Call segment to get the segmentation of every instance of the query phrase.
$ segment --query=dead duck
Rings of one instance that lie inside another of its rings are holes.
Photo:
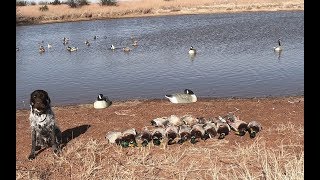
[[[151,120],[151,125],[157,127],[166,127],[167,126],[169,122],[167,118],[165,117],[160,117],[162,118],[158,118]]]
[[[227,123],[234,132],[235,130],[235,134],[240,136],[244,136],[246,133],[248,126],[249,125],[245,122],[239,119],[240,118],[236,116],[232,113],[227,114],[224,118],[225,119]]]
[[[122,133],[117,131],[110,131],[112,132],[108,132],[105,137],[108,142],[109,143],[114,144],[114,143],[118,145],[120,145],[122,137]]]
[[[136,140],[137,144],[141,144],[144,147],[148,145],[148,144],[152,139],[152,135],[150,131],[147,127],[144,127],[141,131],[136,137]]]
[[[189,125],[191,127],[196,124],[199,123],[199,120],[193,116],[191,115],[183,115],[185,116],[181,117],[181,119],[184,123],[185,125]]]
[[[131,129],[128,129],[123,132],[122,131],[121,146],[124,147],[136,147],[137,145],[136,141],[137,131],[133,128],[129,128]]]
[[[184,93],[180,93],[168,94],[164,96],[170,100],[170,102],[175,103],[189,103],[196,102],[197,100],[197,98],[193,91],[189,90],[190,89],[186,89],[185,88]]]
[[[153,129],[152,134],[152,140],[154,145],[159,146],[164,138],[165,138],[165,129],[161,127],[156,127],[158,128]]]
[[[181,144],[186,141],[190,139],[191,137],[191,127],[187,125],[182,125],[180,126],[179,127],[179,131],[178,131],[180,139],[178,141],[179,144]]]
[[[178,127],[173,125],[169,125],[167,128],[166,126],[165,133],[168,140],[168,145],[171,145],[176,143],[175,140],[177,138],[178,134]]]
[[[224,139],[226,135],[228,135],[230,131],[231,130],[229,125],[227,123],[225,119],[223,119],[220,115],[218,118],[214,120],[217,128],[217,132],[219,136],[218,135],[218,139]]]
[[[191,135],[190,140],[191,143],[194,144],[199,141],[197,140],[199,139],[203,139],[204,137],[205,131],[203,127],[204,124],[196,124],[192,126],[190,134]]]
[[[217,129],[216,125],[212,122],[206,122],[203,126],[205,132],[203,136],[204,141],[205,140],[210,138],[214,138],[217,134]]]
[[[248,123],[248,127],[247,131],[249,132],[250,136],[250,138],[255,138],[257,133],[261,131],[262,130],[262,126],[259,122],[255,121],[251,121]]]
[[[172,115],[167,118],[168,122],[169,125],[178,126],[180,126],[184,124],[184,123],[181,119],[181,118],[175,115]]]
[[[112,104],[112,101],[109,100],[107,96],[103,96],[103,94],[99,94],[97,98],[94,103],[94,108],[97,109],[102,109],[108,107]]]

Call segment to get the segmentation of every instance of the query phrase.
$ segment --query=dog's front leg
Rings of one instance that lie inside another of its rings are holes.
[[[31,152],[29,156],[28,157],[29,160],[31,160],[35,158],[35,154],[36,142],[36,132],[33,128],[32,131],[32,135],[31,133],[32,138],[30,139],[32,139],[32,143]]]
[[[53,149],[53,152],[57,155],[61,154],[60,153],[60,146],[57,142],[56,138],[56,134],[55,130],[52,130],[51,133],[51,139],[50,137],[52,146]]]

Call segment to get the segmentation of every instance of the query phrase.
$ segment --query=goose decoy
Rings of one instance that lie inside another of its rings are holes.
[[[196,50],[195,47],[194,49],[192,45],[189,50],[189,54],[193,55],[196,54]]]
[[[181,144],[186,141],[190,139],[191,137],[191,127],[187,125],[182,125],[180,126],[179,127],[179,131],[178,131],[180,139],[178,141],[179,144]]]
[[[39,48],[39,52],[41,53],[45,52],[45,48],[41,45]]]
[[[122,134],[121,132],[111,131],[112,132],[108,132],[105,137],[107,139],[108,143],[113,143],[111,144],[116,143],[118,145],[122,144],[121,143],[122,138]]]
[[[158,128],[153,129],[152,134],[152,140],[154,145],[159,146],[164,138],[165,138],[165,129],[161,127],[156,127]]]
[[[141,131],[136,137],[136,140],[137,144],[141,144],[144,147],[148,145],[148,144],[152,139],[152,135],[148,128],[146,127],[144,127]]]
[[[249,125],[245,122],[239,119],[240,118],[236,116],[232,113],[227,114],[224,118],[224,120],[225,118],[227,123],[234,132],[235,130],[235,134],[240,136],[244,136],[247,130],[248,126]]]
[[[70,52],[77,51],[79,49],[76,47],[67,46],[69,47],[65,48]]]
[[[196,95],[193,93],[194,92],[188,89],[186,89],[185,88],[184,93],[178,93],[165,95],[165,97],[169,99],[171,101],[169,102],[176,103],[189,103],[196,102],[197,100],[197,99]]]
[[[224,139],[226,135],[228,135],[230,131],[231,130],[229,125],[227,123],[225,119],[224,119],[220,116],[219,115],[218,119],[215,120],[216,124],[215,122],[217,128],[217,132],[219,135],[218,139]]]
[[[88,46],[90,46],[90,42],[87,40],[86,39],[85,44]]]
[[[20,50],[17,46],[16,49],[16,51],[19,51]]]
[[[102,95],[104,94],[99,94],[97,98],[94,103],[94,108],[97,109],[102,109],[110,106],[112,103],[108,98],[108,97]]]
[[[63,43],[64,45],[68,44],[69,40],[69,38],[64,37],[63,39]]]
[[[175,115],[172,115],[167,118],[168,122],[169,125],[178,126],[180,126],[184,124],[184,123],[181,119],[180,117],[179,119],[179,117]]]
[[[136,141],[137,131],[133,128],[129,128],[131,129],[128,129],[123,132],[122,133],[121,146],[124,147],[136,147],[137,145]]]
[[[274,51],[279,52],[283,50],[283,48],[282,48],[280,39],[278,39],[278,46],[274,47],[273,46]]]
[[[93,38],[95,41],[97,38],[96,34]]]
[[[206,122],[203,126],[203,127],[205,131],[203,139],[205,140],[211,138],[215,137],[217,134],[217,128],[215,124],[211,122]]]
[[[52,45],[48,43],[47,45],[48,49],[52,48]]]
[[[114,45],[112,44],[110,47],[111,50],[115,50],[116,49]]]
[[[250,135],[250,138],[255,138],[257,133],[261,131],[262,130],[262,126],[259,122],[255,121],[252,121],[248,123],[248,128],[247,132],[248,131]]]
[[[191,135],[190,137],[190,141],[193,145],[194,144],[199,141],[196,139],[200,139],[198,138],[203,139],[204,137],[205,131],[203,127],[204,124],[196,124],[192,126],[190,134]]]
[[[168,140],[168,145],[171,145],[177,143],[173,140],[175,140],[176,137],[177,139],[178,133],[178,127],[173,125],[168,125],[170,126],[167,126],[165,130],[165,134]]]
[[[163,118],[158,118],[151,120],[151,125],[155,126],[156,127],[166,127],[167,126],[169,122],[167,118],[165,117],[161,117]]]

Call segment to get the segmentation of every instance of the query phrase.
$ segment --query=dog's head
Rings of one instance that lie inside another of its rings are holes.
[[[30,104],[32,112],[40,115],[43,114],[45,114],[50,107],[51,100],[50,99],[47,92],[43,90],[36,90],[31,93],[30,102]]]

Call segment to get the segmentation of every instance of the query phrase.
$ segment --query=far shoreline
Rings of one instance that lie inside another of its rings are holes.
[[[298,0],[283,0],[283,2],[273,2],[271,3],[267,0],[261,0],[261,2],[252,3],[248,0],[244,0],[240,2],[216,3],[210,3],[204,0],[198,2],[193,2],[189,4],[182,4],[186,0],[180,0],[179,3],[173,1],[172,4],[150,4],[145,5],[143,0],[135,2],[127,3],[119,3],[119,6],[113,7],[100,6],[99,4],[95,3],[78,8],[70,8],[67,4],[59,5],[48,5],[49,9],[48,11],[42,12],[38,10],[42,5],[26,6],[17,6],[16,11],[16,26],[36,25],[47,24],[72,22],[119,19],[128,18],[155,17],[165,16],[188,15],[217,14],[240,13],[252,13],[273,12],[304,11],[304,1]],[[164,1],[169,3],[172,1]],[[204,1],[203,4],[200,3]]]

